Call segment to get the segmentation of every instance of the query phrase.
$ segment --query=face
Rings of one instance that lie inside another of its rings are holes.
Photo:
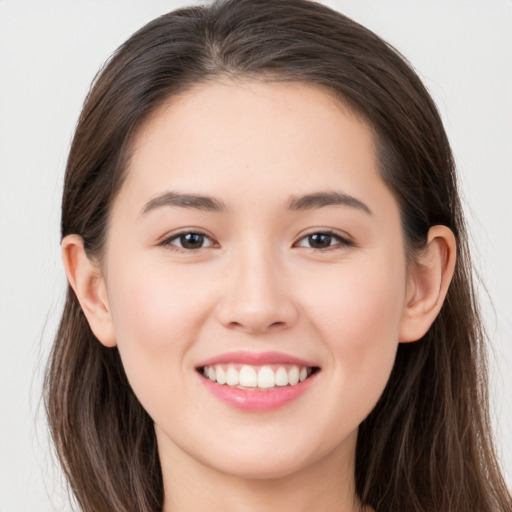
[[[132,389],[154,421],[162,460],[187,460],[228,474],[259,478],[286,475],[328,459],[349,460],[353,455],[358,425],[368,415],[384,389],[393,365],[407,294],[406,261],[398,205],[378,173],[372,131],[359,117],[318,87],[290,83],[208,83],[169,101],[143,128],[137,137],[126,180],[112,208],[103,269],[116,342]]]

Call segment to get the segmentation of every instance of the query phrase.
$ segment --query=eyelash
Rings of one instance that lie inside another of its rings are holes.
[[[200,230],[190,230],[177,233],[159,243],[159,245],[167,247],[172,250],[177,251],[183,251],[187,252],[190,251],[196,251],[216,245],[216,242],[206,233]],[[182,239],[188,235],[197,235],[209,240],[213,243],[205,247],[191,248],[181,247],[172,243],[177,240]]]
[[[315,251],[319,251],[323,252],[327,250],[333,250],[338,248],[355,246],[354,243],[349,239],[332,230],[327,229],[325,230],[321,230],[308,233],[300,237],[298,241],[294,244],[294,248],[295,246],[304,247],[298,244],[303,240],[311,237],[316,235],[320,235],[329,237],[329,238],[337,240],[337,243],[322,248],[308,247]]]
[[[342,247],[349,247],[354,246],[353,242],[347,238],[332,230],[327,230],[316,231],[303,235],[293,245],[293,247],[305,247],[317,251],[324,252],[327,250],[331,250]],[[175,251],[183,251],[187,252],[192,251],[196,251],[218,245],[208,234],[200,230],[190,230],[177,233],[159,243],[160,246],[164,246]],[[329,245],[326,247],[309,247],[299,244],[304,240],[314,236],[319,235],[328,237],[337,241],[335,244]],[[204,239],[208,239],[211,243],[209,245],[195,248],[188,247],[183,247],[183,238],[188,235],[196,235]],[[172,242],[182,239],[181,246],[178,246]]]

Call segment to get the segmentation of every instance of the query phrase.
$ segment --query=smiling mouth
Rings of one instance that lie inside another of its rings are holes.
[[[238,389],[266,391],[295,386],[309,378],[320,370],[318,367],[312,367],[288,364],[270,365],[252,365],[231,363],[229,364],[214,364],[200,367],[196,370],[206,378],[215,383]]]

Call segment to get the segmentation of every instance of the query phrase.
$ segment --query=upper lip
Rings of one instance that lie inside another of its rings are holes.
[[[233,351],[224,353],[213,357],[203,361],[197,365],[197,368],[219,364],[226,364],[231,363],[253,365],[280,364],[289,364],[307,367],[315,367],[319,366],[311,362],[288,354],[274,351],[268,352]]]

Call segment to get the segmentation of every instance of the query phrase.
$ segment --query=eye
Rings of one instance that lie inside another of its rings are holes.
[[[318,232],[311,233],[301,238],[295,245],[299,247],[306,247],[314,249],[327,249],[342,246],[344,247],[354,245],[351,241],[331,231],[324,231]]]
[[[196,250],[214,246],[215,242],[208,236],[204,233],[196,231],[192,231],[188,232],[184,232],[178,233],[162,241],[160,245],[169,246],[174,249],[191,250]]]

